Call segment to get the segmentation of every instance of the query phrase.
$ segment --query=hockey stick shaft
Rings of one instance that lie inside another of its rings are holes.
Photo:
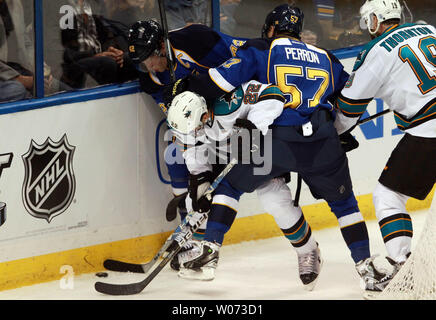
[[[160,16],[163,30],[164,41],[167,54],[167,58],[169,65],[169,70],[172,83],[173,82],[177,81],[176,80],[174,69],[174,61],[168,34],[168,27],[166,15],[165,10],[165,0],[158,0]]]
[[[208,217],[208,213],[206,212],[201,214],[193,225],[189,224],[189,218],[191,217],[192,211],[184,220],[165,243],[159,252],[148,265],[149,265],[148,271],[154,267],[161,256],[168,253],[155,269],[150,272],[145,279],[137,283],[123,284],[114,284],[99,282],[95,282],[95,290],[101,293],[112,295],[129,295],[136,294],[142,291],[157,275],[165,266],[181,249],[186,242],[191,238],[193,234]],[[203,195],[211,200],[212,194],[224,178],[227,175],[237,162],[237,159],[232,159],[228,165],[223,170],[215,179]]]
[[[374,119],[384,115],[390,112],[392,110],[387,109],[368,117],[362,120],[359,120],[357,123],[357,125],[360,125],[368,122],[373,120]]]

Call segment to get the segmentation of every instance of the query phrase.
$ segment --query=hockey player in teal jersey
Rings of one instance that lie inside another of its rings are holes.
[[[436,28],[430,25],[420,24],[401,24],[402,8],[398,0],[369,0],[361,7],[362,27],[367,28],[373,39],[363,48],[356,61],[350,79],[337,100],[338,114],[335,125],[340,133],[352,130],[372,99],[377,98],[383,99],[394,112],[395,120],[398,126],[405,134],[393,151],[381,175],[373,193],[373,200],[382,235],[388,254],[387,260],[394,266],[393,273],[384,279],[380,286],[385,287],[399,270],[410,254],[413,231],[411,218],[406,209],[406,202],[410,197],[422,200],[430,193],[436,181],[436,84],[435,76],[436,56]]]
[[[367,229],[353,192],[347,158],[333,123],[335,115],[333,104],[348,78],[341,63],[331,54],[324,50],[300,41],[304,15],[299,8],[286,5],[276,7],[267,17],[262,32],[262,38],[249,40],[237,51],[235,56],[216,68],[210,69],[207,74],[189,77],[175,83],[167,89],[175,93],[187,90],[195,92],[209,99],[226,94],[241,84],[252,79],[262,82],[276,84],[284,94],[286,100],[283,112],[272,124],[272,169],[268,175],[253,175],[253,169],[246,165],[238,165],[227,175],[227,180],[232,187],[243,192],[251,192],[266,181],[287,172],[298,172],[316,199],[325,199],[338,220],[342,234],[366,290],[379,290],[378,283],[386,274],[375,268],[370,252]]]
[[[202,193],[210,184],[213,179],[214,171],[221,172],[219,163],[228,163],[230,158],[237,157],[242,161],[252,158],[261,159],[260,154],[255,151],[255,146],[261,143],[268,144],[268,127],[282,112],[285,99],[279,88],[273,85],[262,84],[256,81],[251,81],[240,86],[224,97],[215,101],[209,110],[204,99],[193,92],[183,92],[174,99],[170,107],[167,120],[171,129],[180,140],[190,144],[184,154],[185,160],[191,174],[189,190],[190,194],[188,208],[193,208],[195,212],[209,212],[207,226],[203,242],[194,242],[194,248],[179,255],[180,270],[178,275],[183,278],[205,280],[214,279],[219,256],[219,249],[223,242],[225,233],[229,230],[237,215],[239,200],[243,193],[233,188],[225,179],[218,186],[214,193],[212,202],[204,201]],[[300,207],[293,202],[292,195],[284,177],[277,177],[266,182],[257,188],[256,192],[264,210],[273,216],[278,226],[297,252],[299,276],[306,290],[313,290],[320,273],[322,261],[320,251],[309,226],[304,217]],[[258,133],[259,137],[252,142],[245,155],[238,149],[232,147],[241,135],[242,128],[246,129],[245,138]],[[260,128],[258,132],[250,131],[249,127]],[[195,219],[195,215],[190,219]]]

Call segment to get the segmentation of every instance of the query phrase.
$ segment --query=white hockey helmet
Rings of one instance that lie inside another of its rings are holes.
[[[185,91],[174,98],[168,110],[167,121],[168,125],[178,138],[184,143],[190,144],[189,137],[195,137],[196,133],[199,129],[203,128],[204,124],[202,120],[203,116],[208,112],[205,99],[199,95],[193,92]]]
[[[360,21],[360,26],[363,30],[367,28],[371,35],[375,35],[379,28],[381,23],[387,20],[392,19],[402,19],[402,8],[399,0],[367,0],[360,9],[361,20]],[[378,21],[376,26],[372,26],[372,16],[376,16]]]

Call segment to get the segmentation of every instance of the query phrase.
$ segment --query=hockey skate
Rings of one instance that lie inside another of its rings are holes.
[[[321,270],[323,262],[320,251],[319,246],[315,249],[305,254],[299,254],[298,257],[299,274],[300,278],[303,283],[305,290],[312,291],[314,288],[318,279],[319,274]]]
[[[220,245],[206,241],[202,241],[199,245],[199,250],[194,252],[197,253],[190,256],[190,261],[180,260],[181,264],[179,274],[178,272],[179,277],[186,279],[209,281],[214,279],[215,275],[215,271],[219,258],[219,251]]]
[[[182,248],[178,254],[171,260],[170,265],[171,269],[176,270],[174,271],[179,271],[181,263],[192,260],[196,257],[198,257],[201,253],[200,241],[194,239],[190,239]]]
[[[355,266],[358,273],[361,278],[361,287],[365,290],[364,297],[366,299],[374,299],[387,285],[391,279],[392,279],[393,275],[388,273],[388,271],[384,269],[380,269],[376,268],[374,264],[374,259],[377,257],[375,256],[359,261]]]

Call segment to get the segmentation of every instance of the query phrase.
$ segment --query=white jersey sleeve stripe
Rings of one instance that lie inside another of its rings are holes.
[[[236,88],[232,85],[226,80],[222,76],[216,69],[209,69],[209,75],[212,81],[221,89],[226,92],[230,92]]]

